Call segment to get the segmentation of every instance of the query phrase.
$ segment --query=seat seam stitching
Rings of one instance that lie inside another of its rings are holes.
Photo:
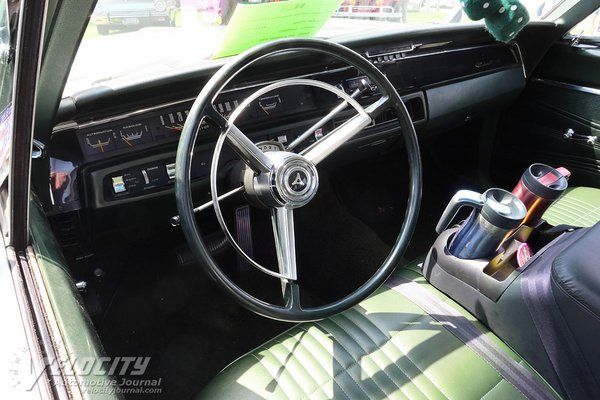
[[[547,211],[560,211],[560,212],[573,214],[577,216],[580,212],[584,212],[591,213],[597,212],[599,205],[589,205],[585,206],[578,204],[565,202],[557,205],[551,209]]]
[[[498,385],[504,381],[504,380],[501,376],[501,379],[493,386],[484,394],[483,395],[480,400],[484,400],[484,398],[490,394]]]
[[[560,205],[553,209],[550,209],[545,213],[550,214],[558,214],[562,216],[570,218],[574,218],[578,217],[578,212],[582,212],[581,208],[577,209],[577,211],[572,210],[566,207],[566,205]]]
[[[556,202],[555,205],[559,206],[566,203],[569,204],[577,204],[583,206],[590,207],[592,208],[597,206],[597,203],[588,202],[586,201],[570,197],[563,197]]]
[[[360,365],[359,360],[347,349],[345,345],[344,345],[338,340],[336,340],[335,343],[339,344],[350,357],[354,360],[354,364],[359,365]],[[356,380],[353,376],[348,373],[348,374],[351,378],[367,397],[368,399],[369,395],[365,390]],[[317,321],[313,323],[317,326],[319,326],[323,329],[327,331],[326,327],[321,324],[321,321]],[[383,389],[375,382],[374,382],[376,387],[380,390],[383,395],[387,397],[387,395]],[[359,347],[361,347],[362,348],[363,347],[359,345]],[[336,356],[332,354],[334,357]],[[331,318],[330,321],[332,320]]]
[[[289,333],[287,333],[288,336],[297,340],[298,344],[304,348],[312,357],[316,362],[316,363],[324,369],[326,369],[324,365],[319,361],[317,357],[313,356],[311,352],[306,345]],[[318,382],[313,376],[314,383],[316,383],[315,388],[312,392],[308,394],[308,398],[311,398],[313,394],[320,390],[326,395],[326,394],[323,388],[325,384],[329,383],[329,378],[323,383]],[[327,351],[327,350],[317,339],[314,335],[308,332],[308,330],[298,327],[308,335],[314,338],[317,345]],[[346,392],[340,386],[340,388],[348,398],[349,398]],[[337,363],[341,366],[343,371],[343,366],[336,360]]]
[[[594,311],[592,309],[591,305],[587,301],[580,297],[575,293],[573,293],[571,287],[566,287],[567,283],[560,277],[555,274],[553,270],[550,276],[551,281],[554,281],[555,285],[569,298],[574,301],[574,303],[580,306],[584,310],[591,314],[591,316],[598,320],[600,319],[600,316]]]
[[[585,214],[582,215],[574,220],[573,223],[575,223],[583,219],[583,218],[587,218],[592,214],[597,212],[600,211],[600,206],[599,206],[591,210]]]
[[[344,392],[349,399],[351,399],[343,388],[342,385],[336,382],[335,379],[345,373],[351,378],[359,389],[369,398],[368,394],[356,380],[348,371],[351,368],[356,365],[359,365],[358,361],[340,342],[336,341],[353,360],[351,364],[346,367],[340,362],[333,352],[330,352],[333,358],[342,368],[342,370],[336,374],[330,379]],[[306,332],[313,337],[317,339],[315,335],[303,327],[299,326],[298,328]],[[315,321],[316,326],[320,325]],[[324,383],[326,384],[330,381],[328,381]],[[322,325],[321,328],[325,329]]]
[[[358,365],[358,363],[354,357],[350,354],[346,348],[343,349],[352,357],[354,361],[346,368],[348,369]],[[427,318],[427,315],[422,315],[417,318],[412,320],[408,322],[415,322]],[[311,333],[307,330],[299,326],[299,328],[306,332],[314,338],[316,339],[315,335]],[[334,376],[334,377],[329,379],[326,383],[330,380],[336,378],[346,371],[341,371]],[[404,396],[407,397],[407,395],[400,389]],[[336,359],[339,365],[343,367],[341,363]],[[405,376],[410,380],[410,378],[402,371]],[[420,391],[424,394],[422,390],[419,387],[419,391]],[[393,343],[392,344],[396,349],[397,347]],[[398,350],[403,354],[405,353],[398,349]],[[383,390],[381,391],[387,396]],[[341,344],[340,342],[340,346],[345,347]],[[340,385],[336,383],[337,385],[341,387]],[[429,396],[424,395],[427,397]],[[318,343],[318,338],[317,341]],[[334,358],[335,360],[335,355]]]
[[[437,388],[442,395],[447,399],[450,399],[439,386],[435,384],[415,362],[411,359],[407,352],[405,352],[393,343],[393,337],[388,335],[384,332],[374,323],[365,316],[356,310],[353,310],[362,317],[364,316],[367,321],[385,337],[389,340],[386,341],[391,344],[391,346],[398,350],[401,354],[405,356],[408,361],[415,366],[415,367],[433,386]],[[386,354],[382,351],[383,354],[406,376],[409,380],[425,397],[429,397],[419,385],[405,373],[403,369]],[[347,316],[342,315],[355,325],[377,346],[377,344],[368,332],[358,325]],[[422,315],[413,322],[430,317],[427,315]],[[405,330],[405,328],[401,328],[401,330]]]
[[[597,205],[599,204],[590,204],[580,203],[569,201],[564,200],[560,203],[557,203],[552,207],[553,209],[560,208],[564,207],[568,209],[572,212],[583,209],[586,210],[591,210],[599,206]]]
[[[343,349],[353,360],[352,364],[346,368],[346,372],[351,367],[355,365],[359,366],[359,360],[350,352],[346,346],[342,344],[339,340],[335,340],[335,343],[339,344]],[[349,372],[348,375],[363,392],[368,398],[369,396],[366,391],[352,375]],[[315,325],[320,327],[325,330],[328,331],[320,322],[315,322]],[[385,396],[387,395],[375,382],[375,386],[380,389],[381,393]],[[335,358],[335,355],[331,352],[333,357]],[[339,373],[336,378],[341,375]]]
[[[583,215],[585,216],[597,212],[598,206],[591,207],[584,209],[582,207],[575,205],[563,204],[551,210],[546,211],[551,214],[554,213],[561,214],[566,217],[572,218],[576,218],[580,217],[580,213],[587,213]]]
[[[417,369],[433,386],[437,388],[442,395],[448,399],[449,398],[439,386],[422,370],[408,354],[408,353],[399,348],[393,341],[393,337],[390,335],[388,342],[396,349],[402,354],[406,356],[407,360],[414,365]],[[388,337],[376,324],[367,318],[367,321],[384,336]],[[430,316],[426,314],[421,316],[412,322],[418,321],[424,319],[428,319],[433,320]],[[422,389],[414,382],[412,383],[427,397],[428,397]],[[368,337],[371,337],[367,332],[363,330]],[[356,311],[359,315],[363,315],[357,311]],[[406,330],[403,327],[402,330]]]
[[[283,348],[293,356],[296,360],[300,366],[315,383],[317,387],[319,384],[312,375],[303,364],[303,363],[299,361],[297,357],[295,356],[293,351],[288,348],[284,343],[275,338],[273,341],[280,344]],[[310,394],[306,391],[304,389],[303,385],[298,384],[305,396],[310,397]],[[279,360],[279,358],[272,352],[273,356],[280,362],[283,367],[286,367],[285,363]],[[292,336],[288,336],[293,339],[297,341],[297,343],[301,345],[301,341]],[[297,379],[293,379],[298,383],[299,383]]]
[[[448,332],[453,335],[456,339],[463,343],[469,351],[484,362],[496,372],[499,378],[506,381],[514,387],[518,392],[522,394],[524,398],[528,398],[511,380],[506,380],[497,368],[491,363],[479,354],[472,348],[466,343],[460,339],[453,333],[446,329],[442,323],[442,327]],[[486,335],[486,333],[477,327],[482,335]],[[418,307],[422,309],[426,314],[427,312],[420,306],[413,302]],[[467,319],[470,323],[474,325],[473,321],[471,321],[463,315],[463,317]],[[451,303],[446,303],[450,306],[451,306]],[[411,302],[413,301],[407,298]],[[492,332],[488,330],[487,332]],[[459,311],[455,309],[457,312]],[[446,299],[450,300],[449,298]]]
[[[597,207],[598,203],[594,203],[586,202],[581,200],[570,198],[562,198],[554,203],[552,207],[559,207],[565,204],[567,204],[571,206],[576,206],[588,208],[593,208]]]
[[[344,348],[344,351],[354,360],[343,370],[344,366],[336,359],[335,355],[331,354],[336,361],[342,368],[342,371],[338,372],[332,377],[327,380],[323,385],[324,385],[332,381],[344,392],[349,399],[351,398],[342,387],[340,384],[334,381],[339,377],[345,372],[349,375],[348,370],[353,367],[358,366],[358,363],[354,357],[352,357],[352,354],[348,353],[348,350]],[[358,385],[355,379],[350,376],[354,381]],[[311,395],[318,390],[316,388]],[[363,393],[368,394],[364,391],[363,389]],[[382,389],[383,394],[387,396],[383,391]],[[307,329],[303,331],[308,332]],[[340,346],[345,347],[341,345],[341,343]]]
[[[584,205],[595,207],[597,203],[594,203],[579,199],[575,197],[571,196],[564,196],[559,198],[558,203],[559,204],[563,203],[564,202],[578,202]]]
[[[265,346],[261,347],[272,356],[282,367],[286,367],[285,366],[274,353],[274,352]],[[280,384],[278,379],[277,378],[274,374],[267,370],[277,384],[277,386],[281,387],[283,392],[284,392],[289,399],[294,398],[285,392],[287,391],[283,389],[283,385]],[[302,391],[301,385],[299,385],[297,381],[294,378],[294,380],[301,389]],[[292,374],[288,372],[289,376],[293,378]],[[258,360],[258,358],[255,354],[255,358],[257,358]],[[263,362],[260,364],[264,366]]]
[[[279,386],[284,394],[286,395],[288,399],[292,399],[292,398],[283,387],[283,385],[279,384],[276,377],[255,353],[251,353],[252,356],[257,360],[259,364],[271,377],[271,378],[277,382],[277,386]],[[264,346],[260,348],[264,348],[267,352],[271,353],[269,349]]]
[[[309,330],[302,327],[298,326],[298,328],[314,339],[318,346],[325,350],[326,352],[331,354],[336,363],[341,367],[341,371],[335,376],[347,371],[344,371],[357,364],[353,361],[348,367],[344,367],[341,362],[339,362],[333,354],[327,350],[327,348],[321,344],[316,335],[309,331]],[[313,378],[317,386],[312,392],[308,394],[309,398],[319,390],[321,390],[326,396],[326,393],[323,388],[323,387],[333,379],[330,378],[321,384],[317,380]],[[339,383],[333,380],[333,383],[339,387],[344,393],[348,399],[352,399]],[[300,341],[301,340],[296,339],[299,344],[310,354],[312,355],[310,351],[306,345]],[[318,360],[318,358],[313,356],[312,358],[326,371],[326,367]],[[295,339],[288,331],[287,335]]]
[[[334,319],[336,318],[331,318],[330,321],[344,331],[363,351],[367,356],[370,352],[363,346],[362,346],[355,336],[347,330]],[[392,384],[402,390],[398,384],[397,384],[385,370],[385,369],[380,367],[382,366],[372,358],[371,359],[375,365],[385,374]],[[411,378],[400,368],[398,367],[400,370],[406,377],[410,382]],[[370,338],[369,338],[374,345],[378,348],[377,343]],[[383,387],[380,387],[384,395],[389,396],[383,389]],[[387,355],[385,356],[391,361],[392,361]],[[341,316],[344,314],[340,314],[340,318]],[[392,362],[392,364],[396,364]]]
[[[349,331],[344,329],[334,318],[330,318],[330,321],[344,331],[363,351],[367,356],[369,353]],[[388,372],[385,371],[385,368],[382,368],[381,366],[375,359],[371,358],[374,364],[385,374],[392,384],[398,388],[405,396],[410,397],[404,391],[401,386],[392,379]],[[399,370],[408,380],[410,382],[412,382],[411,378],[397,365],[386,355],[386,356]],[[376,383],[376,384],[387,398],[389,396],[380,385]],[[377,348],[378,346],[372,339],[368,338],[375,344]],[[415,385],[419,391],[423,392],[419,387]]]

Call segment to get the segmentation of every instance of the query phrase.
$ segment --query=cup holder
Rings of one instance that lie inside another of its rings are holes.
[[[430,250],[423,265],[423,275],[437,288],[452,296],[452,292],[461,291],[461,287],[469,286],[493,301],[497,301],[505,290],[519,274],[514,258],[520,242],[512,239],[504,251],[492,259],[461,259],[452,255],[448,250],[448,245],[459,228],[451,228],[441,233]]]

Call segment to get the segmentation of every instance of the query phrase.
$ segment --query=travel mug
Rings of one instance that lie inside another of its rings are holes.
[[[557,169],[544,164],[537,163],[531,165],[524,173],[512,192],[516,196],[524,203],[528,211],[526,216],[523,221],[523,225],[535,226],[541,219],[546,210],[564,191],[568,185],[568,179],[571,173],[566,169],[561,167]]]
[[[448,251],[453,255],[462,259],[468,259],[489,258],[493,256],[507,234],[512,230],[520,225],[527,212],[524,204],[516,196],[505,190],[493,187],[482,194],[464,189],[456,193],[446,208],[435,230],[439,233],[445,230],[460,208],[464,206],[472,207],[473,211],[460,227],[448,246]]]

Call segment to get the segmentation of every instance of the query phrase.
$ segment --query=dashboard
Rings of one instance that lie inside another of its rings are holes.
[[[46,147],[49,160],[49,196],[52,203],[46,207],[50,215],[85,209],[91,210],[121,205],[173,193],[175,152],[178,138],[197,92],[198,83],[202,84],[215,71],[210,69],[194,79],[195,84],[180,92],[170,92],[166,84],[155,98],[135,98],[115,107],[102,102],[101,96],[95,101],[96,107],[78,105],[76,100],[59,112],[59,120]],[[417,42],[404,40],[366,45],[347,43],[383,71],[402,96],[420,137],[441,133],[482,112],[500,107],[513,100],[526,83],[518,47],[489,41],[486,36],[472,43],[424,36]],[[236,124],[255,142],[276,142],[284,147],[341,102],[336,96],[319,88],[303,86],[289,86],[268,93],[257,99],[244,110]],[[213,103],[214,108],[227,118],[249,95],[284,75],[288,77],[316,79],[335,86],[350,94],[356,91],[363,77],[360,72],[330,59],[310,59],[305,68],[298,67],[297,56],[292,55],[285,60],[275,60],[258,72],[252,70],[239,82],[227,88]],[[398,137],[399,124],[390,110],[345,145],[359,152],[391,143]],[[206,181],[212,156],[212,146],[219,131],[214,127],[204,122],[200,127],[191,175],[194,182]],[[304,145],[309,145],[349,119],[349,112],[342,112],[324,126],[314,131]],[[376,89],[364,91],[358,99],[364,106],[376,101],[379,95]],[[219,162],[223,166],[237,159],[232,151],[223,149]]]

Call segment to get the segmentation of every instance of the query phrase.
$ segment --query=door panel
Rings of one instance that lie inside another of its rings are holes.
[[[570,41],[565,40],[554,45],[545,57],[529,82],[526,89],[519,99],[504,115],[497,136],[493,158],[493,176],[498,183],[510,186],[528,165],[535,162],[542,162],[556,167],[563,166],[572,171],[571,186],[600,186],[600,146],[598,142],[600,134],[600,72],[600,49],[591,45],[570,46]],[[566,134],[569,129],[573,131],[572,135]]]
[[[594,44],[583,42],[576,46],[572,46],[570,40],[563,40],[552,47],[542,61],[535,72],[535,77],[585,86],[600,88],[600,49]]]

